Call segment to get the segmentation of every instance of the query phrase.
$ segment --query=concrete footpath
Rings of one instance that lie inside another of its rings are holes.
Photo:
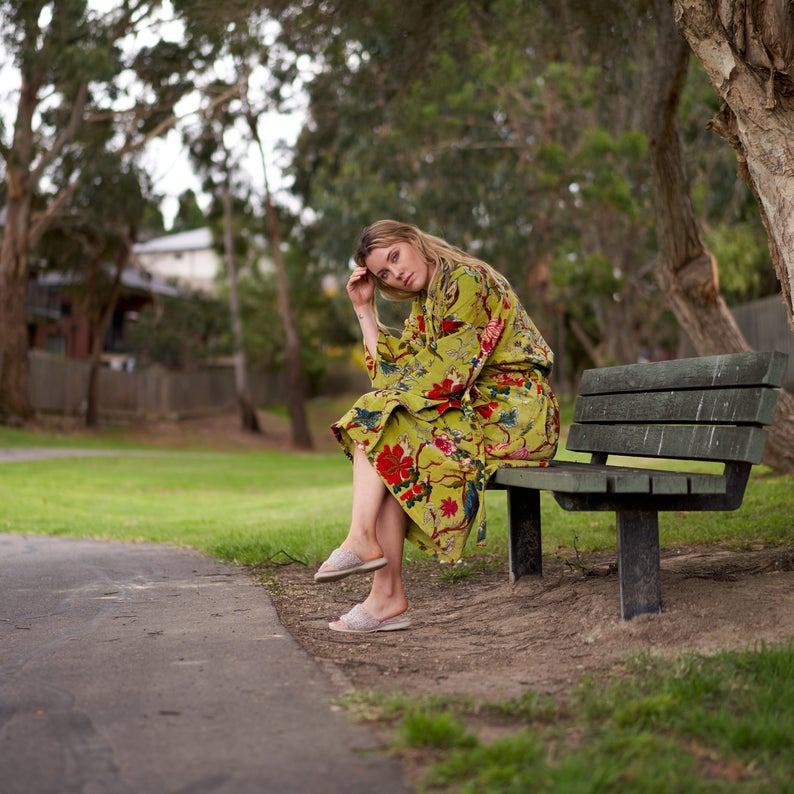
[[[367,727],[354,723],[332,703],[339,692],[326,673],[285,631],[264,588],[256,586],[243,570],[216,562],[191,551],[153,544],[126,544],[0,534],[0,790],[5,794],[208,794],[289,793],[406,794],[398,765],[377,751],[379,738]]]

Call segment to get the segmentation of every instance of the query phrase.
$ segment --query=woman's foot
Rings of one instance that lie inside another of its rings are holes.
[[[331,630],[347,633],[371,633],[381,631],[391,631],[404,629],[409,627],[412,620],[403,613],[389,618],[379,619],[365,609],[363,605],[359,604],[355,606],[338,620],[328,624]]]
[[[336,581],[356,573],[368,573],[382,568],[387,565],[388,561],[385,557],[381,556],[372,559],[362,560],[356,553],[344,548],[337,548],[321,566],[314,577],[316,582],[325,582]]]

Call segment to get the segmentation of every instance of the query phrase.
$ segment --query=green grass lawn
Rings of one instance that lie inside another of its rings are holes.
[[[321,561],[346,533],[352,495],[350,465],[342,454],[156,452],[148,455],[127,450],[116,456],[62,458],[0,464],[0,531],[166,542],[197,548],[222,559],[246,563],[262,562],[281,550],[311,563]],[[663,547],[722,542],[735,547],[793,542],[794,490],[788,477],[775,476],[759,467],[750,480],[743,507],[732,513],[686,513],[660,514]],[[615,547],[613,513],[573,513],[560,510],[548,494],[543,494],[545,552],[576,547],[585,552]],[[488,492],[489,552],[506,554],[506,498],[500,491]]]

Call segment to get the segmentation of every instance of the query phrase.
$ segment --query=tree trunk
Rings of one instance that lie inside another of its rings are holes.
[[[726,104],[713,126],[737,151],[740,175],[746,180],[758,202],[762,219],[767,231],[771,256],[783,293],[790,325],[794,329],[794,174],[794,4],[785,0],[747,0],[731,3],[708,0],[673,0],[675,20],[693,51],[704,67],[715,90]]]
[[[28,350],[29,344],[26,313],[28,272],[27,222],[23,219],[29,216],[29,203],[15,197],[9,199],[7,206],[6,226],[0,250],[0,422],[10,425],[19,425],[31,417],[33,413],[28,391]]]
[[[676,30],[669,0],[656,0],[658,38],[655,53],[654,75],[649,97],[648,127],[653,161],[657,242],[659,251],[656,274],[681,328],[686,332],[699,356],[751,350],[719,292],[716,262],[703,241],[691,198],[676,118],[681,92],[686,76],[689,49]],[[794,471],[794,413],[785,409],[778,413],[766,446],[764,461],[783,471]]]
[[[311,449],[313,445],[309,430],[305,408],[305,386],[302,371],[300,342],[291,307],[286,269],[281,250],[281,243],[276,214],[267,185],[265,191],[265,200],[270,248],[275,264],[280,313],[285,335],[285,346],[287,373],[288,403],[292,435],[292,445],[302,449]]]
[[[273,204],[268,182],[264,149],[257,127],[257,116],[248,105],[247,90],[243,94],[246,110],[245,116],[253,138],[258,147],[263,175],[267,231],[271,254],[275,265],[279,312],[285,337],[285,354],[287,373],[287,397],[291,428],[291,441],[294,446],[301,449],[311,449],[313,444],[309,430],[305,406],[306,390],[302,369],[302,361],[300,340],[291,304],[286,267],[283,259],[277,214]]]
[[[12,149],[6,154],[6,223],[0,248],[0,421],[6,424],[19,424],[31,417],[33,413],[28,391],[28,339],[26,313],[29,255],[29,233],[33,186],[31,167],[33,156],[33,142],[32,119],[38,101],[36,86],[23,78],[17,110]]]
[[[236,394],[240,413],[241,430],[252,433],[261,433],[261,429],[249,387],[238,292],[238,285],[233,246],[233,213],[232,198],[229,183],[229,175],[227,170],[227,180],[223,187],[222,198],[224,213],[224,248],[229,288],[229,301],[235,352],[234,361]]]
[[[99,381],[104,340],[120,295],[123,272],[127,265],[133,244],[132,238],[128,237],[128,245],[118,253],[113,281],[103,306],[102,299],[98,286],[98,271],[105,256],[100,255],[92,264],[91,274],[89,275],[86,313],[91,324],[91,352],[86,399],[85,427],[97,427],[99,423],[99,406],[100,398]]]

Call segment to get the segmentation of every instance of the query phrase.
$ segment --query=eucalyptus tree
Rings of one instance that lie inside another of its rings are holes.
[[[77,133],[85,124],[114,126],[114,150],[121,153],[139,148],[177,122],[174,108],[179,99],[196,90],[202,70],[212,61],[213,46],[204,30],[212,27],[212,19],[191,12],[202,5],[191,0],[179,0],[173,4],[184,25],[171,28],[161,0],[119,0],[100,11],[85,0],[0,0],[0,24],[8,73],[17,81],[11,92],[15,108],[13,121],[0,140],[0,156],[4,162],[6,221],[0,253],[0,421],[16,422],[30,416],[27,370],[26,294],[31,250],[76,189],[85,160],[72,155],[73,171],[62,192],[45,200],[41,189],[67,153],[73,155],[79,148]]]
[[[198,202],[197,194],[191,188],[180,193],[178,200],[178,207],[170,230],[172,233],[196,229],[206,225],[206,219],[205,214]]]
[[[711,127],[735,149],[740,173],[756,197],[762,220],[767,231],[771,257],[785,299],[790,323],[794,329],[794,140],[794,6],[785,0],[745,0],[729,3],[712,0],[673,0],[672,5],[677,25],[706,71],[723,105],[711,121]]]
[[[716,259],[704,240],[700,223],[693,206],[677,118],[679,105],[690,57],[689,47],[676,31],[670,0],[656,0],[658,32],[655,75],[649,93],[648,112],[655,176],[657,236],[659,242],[658,277],[682,327],[686,330],[697,352],[702,355],[749,350],[750,346],[729,310],[720,292]],[[774,424],[774,430],[765,449],[764,461],[779,470],[794,471],[794,397],[784,392],[781,396]],[[764,185],[765,190],[775,193],[771,186]]]
[[[236,121],[234,104],[231,100],[214,108],[212,112],[203,118],[197,128],[186,132],[185,137],[193,163],[203,178],[203,189],[215,198],[216,205],[220,208],[223,260],[225,265],[234,353],[235,384],[241,428],[247,432],[260,433],[261,429],[249,384],[248,368],[239,298],[238,255],[246,253],[247,241],[245,237],[235,233],[236,204],[245,206],[247,201],[235,201],[242,187],[235,179],[240,170],[241,150],[232,143],[230,133]],[[218,91],[223,93],[225,86],[219,84]]]
[[[264,205],[265,222],[270,252],[274,263],[278,311],[284,336],[285,367],[287,376],[288,409],[290,418],[291,439],[294,446],[309,450],[313,445],[309,429],[305,404],[307,387],[304,376],[303,353],[284,256],[278,211],[272,195],[267,173],[267,159],[259,127],[259,114],[246,84],[242,93],[246,124],[260,157]]]
[[[88,321],[90,334],[90,362],[86,393],[85,425],[90,426],[98,425],[99,377],[104,340],[120,294],[123,274],[128,265],[137,233],[146,213],[147,201],[143,189],[145,178],[130,157],[91,148],[91,159],[82,167],[82,177],[43,234],[35,251],[48,266],[67,278],[67,287]]]

